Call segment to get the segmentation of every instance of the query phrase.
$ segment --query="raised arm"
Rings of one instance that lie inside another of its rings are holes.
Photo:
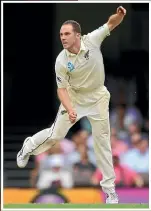
[[[126,14],[126,9],[121,6],[117,8],[116,14],[114,14],[111,16],[110,17],[107,23],[108,26],[110,31],[111,31],[116,27],[122,22],[124,17]]]
[[[93,43],[98,47],[100,47],[101,44],[106,37],[110,35],[110,31],[111,31],[121,23],[123,19],[126,14],[126,10],[121,6],[117,8],[116,14],[113,14],[113,15],[109,17],[108,21],[104,25],[93,31],[87,35],[90,39],[92,43]]]

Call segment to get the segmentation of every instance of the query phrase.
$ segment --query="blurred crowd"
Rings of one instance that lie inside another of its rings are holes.
[[[34,157],[35,163],[35,168],[31,171],[30,180],[31,187],[36,187],[39,189],[44,189],[52,187],[57,187],[70,188],[78,186],[99,186],[102,175],[101,171],[97,167],[94,150],[93,149],[93,138],[91,132],[91,128],[90,124],[86,118],[83,118],[80,123],[82,129],[73,134],[69,140],[67,138],[56,143],[54,147],[43,153]],[[116,180],[115,182],[117,187],[144,187],[149,185],[149,120],[143,118],[138,108],[134,107],[128,107],[124,104],[120,104],[110,111],[111,138],[111,142],[114,168],[116,176]]]

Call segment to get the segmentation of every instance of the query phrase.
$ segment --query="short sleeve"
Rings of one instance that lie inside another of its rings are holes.
[[[55,68],[56,76],[56,80],[58,88],[66,88],[68,83],[68,77],[67,73],[66,68],[64,68],[62,64],[58,61],[56,61]]]
[[[106,37],[110,35],[110,31],[108,26],[109,25],[105,24],[104,25],[95,30],[88,34],[88,36],[92,43],[99,47],[100,47],[100,46],[102,42]]]

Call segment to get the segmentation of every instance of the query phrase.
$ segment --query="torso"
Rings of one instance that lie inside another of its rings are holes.
[[[64,50],[59,54],[58,59],[58,60],[64,68],[68,77],[69,86],[68,87],[68,91],[70,96],[72,100],[73,101],[80,105],[90,105],[100,100],[101,96],[106,92],[106,88],[104,85],[105,75],[104,70],[104,66],[102,54],[100,50],[101,49],[97,47],[91,42],[90,41],[86,34],[82,39],[85,47],[85,50],[80,51],[78,55],[67,55],[66,50]],[[71,65],[68,65],[70,61]]]
[[[66,67],[67,73],[69,77],[69,83],[72,89],[80,91],[85,91],[87,92],[92,91],[104,85],[105,76],[104,71],[104,66],[103,61],[102,54],[99,48],[95,47],[87,38],[86,36],[83,38],[83,42],[85,46],[86,50],[81,52],[77,55],[68,56],[65,50],[63,50],[64,58],[63,65],[65,69]],[[71,64],[71,69],[70,66],[69,61]],[[69,63],[69,68],[68,66]]]

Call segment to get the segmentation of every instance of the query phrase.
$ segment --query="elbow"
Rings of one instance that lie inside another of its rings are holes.
[[[58,97],[60,94],[65,92],[66,90],[66,88],[57,88],[57,93]]]
[[[66,90],[66,88],[57,88],[57,93],[61,92]]]

